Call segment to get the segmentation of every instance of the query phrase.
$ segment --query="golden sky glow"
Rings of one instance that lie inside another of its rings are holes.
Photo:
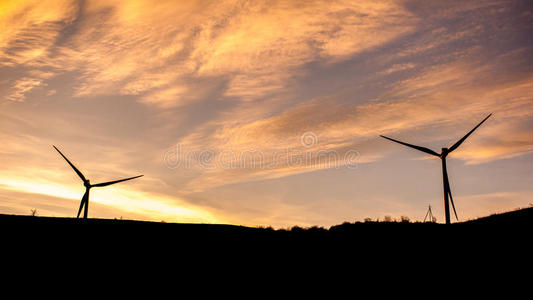
[[[413,219],[422,219],[429,203],[438,217],[442,216],[440,163],[378,138],[381,133],[438,150],[453,143],[490,112],[495,115],[450,157],[451,182],[458,213],[463,220],[532,203],[533,101],[533,41],[531,37],[533,13],[530,1],[278,1],[108,1],[0,1],[0,213],[28,214],[35,207],[43,215],[74,216],[84,189],[81,182],[50,145],[56,145],[94,182],[142,174],[144,178],[92,192],[90,217],[116,217],[183,222],[216,222],[252,225],[332,225],[357,218],[407,215]],[[338,160],[336,166],[322,164],[324,151],[333,151],[343,158],[355,153],[355,169]],[[288,161],[294,152],[313,156],[305,164]],[[234,155],[253,160],[231,165]],[[254,155],[267,166],[253,166]]]

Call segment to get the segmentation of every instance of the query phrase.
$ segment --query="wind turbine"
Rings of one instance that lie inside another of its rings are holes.
[[[485,122],[492,114],[490,114],[484,119],[468,133],[449,148],[442,148],[440,154],[432,150],[427,148],[406,143],[397,140],[381,135],[380,136],[384,138],[403,145],[413,148],[418,150],[441,158],[442,164],[443,179],[444,193],[444,198],[445,214],[446,224],[450,224],[450,219],[449,202],[451,202],[457,221],[458,219],[451,192],[447,171],[446,166],[446,159],[447,155],[459,147],[479,126]]]
[[[429,222],[434,223],[436,219],[434,216],[433,216],[431,208],[431,206],[430,204],[427,212],[423,221],[425,224],[426,220],[426,218]]]
[[[112,181],[95,184],[90,184],[90,180],[86,179],[84,175],[68,160],[66,156],[62,154],[60,150],[57,147],[53,146],[74,170],[83,182],[86,189],[85,194],[83,195],[77,215],[78,219],[83,208],[85,207],[83,218],[87,218],[88,214],[89,194],[90,189],[94,187],[101,187],[106,186],[125,181],[135,179],[144,175],[140,175],[133,177]]]

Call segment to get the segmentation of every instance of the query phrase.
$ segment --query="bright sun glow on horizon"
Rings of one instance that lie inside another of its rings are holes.
[[[91,190],[91,204],[96,203],[114,207],[120,211],[128,213],[145,214],[155,221],[169,221],[189,223],[225,223],[207,212],[191,207],[182,207],[172,204],[177,199],[171,199],[151,194],[114,187],[100,190],[96,189]],[[0,178],[0,185],[3,189],[26,193],[46,195],[51,197],[77,200],[72,203],[78,204],[84,189],[79,188],[60,186],[47,183],[33,183],[28,180],[22,181],[18,181]],[[78,206],[73,206],[73,213]]]
[[[256,1],[88,0],[4,0],[0,2],[0,174],[0,213],[27,214],[34,208],[42,215],[75,216],[84,192],[83,183],[50,145],[56,145],[93,183],[144,174],[143,178],[91,190],[89,216],[97,218],[126,218],[157,221],[200,223],[226,223],[254,226],[329,226],[347,221],[405,216],[422,221],[429,204],[440,223],[444,221],[440,161],[378,137],[384,135],[435,150],[450,146],[491,112],[492,116],[449,157],[448,164],[452,192],[459,217],[463,220],[530,205],[533,200],[533,45],[533,6],[531,1],[427,1],[379,0]]]

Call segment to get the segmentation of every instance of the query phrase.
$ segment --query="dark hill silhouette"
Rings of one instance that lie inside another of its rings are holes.
[[[504,226],[509,225],[520,225],[529,226],[533,225],[533,205],[532,207],[519,209],[513,211],[502,213],[494,214],[489,216],[467,221],[460,223],[455,224],[470,225],[480,224],[487,225],[500,225]]]
[[[83,219],[56,217],[25,216],[0,214],[0,226],[5,229],[10,228],[15,232],[19,230],[32,230],[36,231],[52,229],[56,232],[67,231],[99,231],[103,233],[117,231],[125,232],[130,231],[139,233],[144,232],[156,233],[161,232],[174,235],[237,235],[241,234],[250,235],[255,235],[259,237],[276,236],[282,237],[287,236],[334,236],[356,234],[365,234],[365,232],[388,231],[416,232],[421,231],[433,231],[446,229],[471,227],[475,225],[491,225],[503,227],[512,226],[533,226],[533,207],[512,211],[448,225],[437,223],[430,223],[402,221],[371,221],[348,223],[332,226],[328,229],[317,227],[303,228],[296,226],[289,229],[277,229],[258,227],[251,227],[222,224],[198,224],[157,222],[113,219],[99,219],[95,218]]]
[[[53,265],[58,261],[63,261],[74,267],[87,260],[99,266],[103,260],[110,266],[132,266],[141,261],[146,266],[175,264],[175,270],[179,270],[183,264],[223,265],[225,271],[242,265],[256,272],[271,268],[278,271],[295,265],[308,268],[337,266],[369,264],[376,266],[401,266],[400,270],[411,268],[417,263],[432,261],[441,256],[446,260],[441,266],[451,267],[456,259],[468,257],[482,265],[486,263],[484,258],[490,255],[492,264],[494,259],[512,256],[521,257],[520,250],[529,249],[530,228],[533,222],[533,207],[450,225],[415,222],[360,222],[339,224],[328,229],[318,227],[282,229],[262,228],[217,224],[186,224],[107,219],[85,219],[6,215],[0,214],[1,245],[5,260],[14,262],[27,261],[46,262]],[[12,257],[22,257],[16,261]]]

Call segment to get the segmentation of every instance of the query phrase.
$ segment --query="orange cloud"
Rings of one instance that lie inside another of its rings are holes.
[[[120,93],[137,95],[151,92],[164,86],[169,86],[168,91],[158,91],[170,96],[174,85],[185,77],[196,76],[230,76],[230,84],[225,95],[249,98],[267,94],[285,87],[289,74],[297,74],[299,66],[316,59],[333,60],[337,61],[383,44],[413,29],[414,18],[398,4],[385,1],[370,5],[360,2],[346,1],[324,5],[324,1],[306,2],[256,2],[252,3],[226,2],[206,4],[198,1],[177,4],[173,1],[159,1],[156,6],[150,1],[89,1],[81,8],[70,2],[43,1],[9,5],[3,13],[7,30],[2,37],[4,52],[10,65],[35,65],[54,68],[56,73],[64,71],[76,71],[80,73],[75,90],[77,96]],[[69,26],[72,22],[76,22],[76,30],[59,45],[54,44],[61,30]],[[154,95],[153,99],[142,102],[163,107],[172,106],[170,98]],[[16,41],[32,42],[22,52]],[[16,23],[12,21],[21,11],[25,17]],[[74,20],[77,9],[81,14]],[[15,47],[17,54],[10,55]],[[38,34],[38,38],[27,39]],[[175,102],[181,102],[176,95]]]
[[[524,52],[519,51],[496,60],[490,69],[473,61],[460,60],[450,63],[433,66],[401,81],[382,95],[383,99],[360,104],[342,103],[334,96],[314,99],[300,103],[275,116],[261,117],[257,120],[236,119],[214,122],[225,125],[199,136],[198,132],[181,140],[180,145],[189,150],[208,149],[218,153],[228,149],[237,153],[258,149],[267,157],[273,157],[273,153],[286,149],[312,150],[329,149],[342,153],[349,147],[362,153],[358,163],[366,163],[378,160],[383,156],[376,147],[365,154],[359,147],[369,140],[378,139],[379,134],[412,135],[418,131],[428,134],[416,133],[416,139],[407,142],[434,145],[436,150],[451,145],[487,114],[493,112],[495,116],[452,156],[473,164],[514,157],[530,153],[533,149],[532,129],[520,125],[532,117],[532,106],[533,82],[532,78],[502,78],[505,84],[487,85],[479,79],[486,78],[485,72],[496,73],[501,64],[514,63],[520,60]],[[196,190],[237,182],[280,177],[316,170],[307,166],[290,166],[280,164],[274,169],[202,170],[202,179],[191,182],[190,187]],[[303,149],[299,137],[309,130],[318,136],[319,144],[313,149]],[[279,156],[280,161],[287,157]]]

